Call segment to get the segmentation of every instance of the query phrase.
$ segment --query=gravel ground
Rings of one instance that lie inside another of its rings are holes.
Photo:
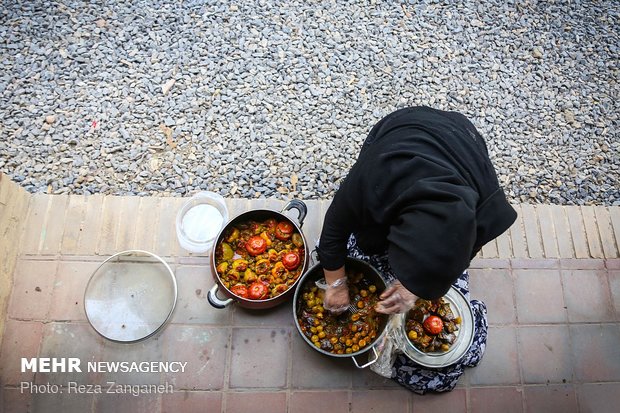
[[[619,101],[620,3],[616,0],[584,1],[366,1],[163,1],[107,1],[97,5],[82,1],[6,0],[0,5],[0,169],[31,192],[184,195],[206,188],[227,196],[329,198],[353,162],[368,131],[379,118],[403,106],[426,105],[467,114],[487,140],[494,164],[509,197],[515,202],[620,205],[620,106]]]

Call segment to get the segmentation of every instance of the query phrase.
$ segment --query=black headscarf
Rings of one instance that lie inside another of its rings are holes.
[[[387,249],[390,265],[403,285],[418,296],[430,299],[443,296],[482,246],[505,231],[516,220],[516,212],[508,203],[503,192],[500,188],[483,139],[469,121],[458,113],[440,111],[424,107],[401,109],[381,120],[371,131],[356,162],[338,190],[326,215],[320,241],[319,253],[322,265],[327,269],[337,269],[343,265],[346,252],[346,242],[350,234],[354,233],[360,247],[367,253],[378,253]]]

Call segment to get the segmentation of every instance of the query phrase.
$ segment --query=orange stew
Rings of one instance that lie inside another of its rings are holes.
[[[290,286],[294,284],[301,274],[305,257],[304,241],[301,235],[291,223],[283,220],[279,221],[272,218],[260,222],[251,220],[234,225],[227,229],[217,246],[215,256],[216,270],[223,284],[234,294],[242,298],[254,300],[262,300],[276,297],[286,291]]]
[[[379,331],[380,316],[375,312],[375,306],[378,301],[377,287],[364,278],[362,273],[355,273],[347,271],[349,295],[352,308],[340,315],[334,315],[323,308],[324,291],[311,284],[305,286],[301,297],[303,301],[298,312],[298,321],[302,332],[316,347],[333,354],[351,354],[362,350],[375,340]]]

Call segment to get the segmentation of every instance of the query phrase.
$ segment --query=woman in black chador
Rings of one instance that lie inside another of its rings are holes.
[[[382,119],[370,132],[352,169],[341,184],[325,217],[318,250],[328,286],[324,302],[325,309],[339,313],[348,307],[349,299],[343,260],[348,255],[364,259],[379,269],[391,286],[381,296],[377,311],[388,314],[404,312],[413,306],[416,298],[435,299],[444,296],[453,284],[468,297],[467,269],[471,260],[483,245],[505,232],[516,219],[516,213],[507,201],[489,157],[485,142],[472,124],[460,113],[441,111],[425,107],[414,107],[399,110]],[[483,353],[486,340],[486,309],[480,301],[472,301],[476,324],[474,343],[465,357],[456,365],[432,371],[421,368],[401,354],[393,367],[393,378],[416,392],[452,390],[464,366],[476,365]]]

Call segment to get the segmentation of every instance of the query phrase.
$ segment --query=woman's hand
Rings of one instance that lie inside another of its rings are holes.
[[[375,307],[375,310],[380,313],[387,314],[404,313],[413,307],[418,297],[409,291],[398,281],[397,281],[379,296],[380,300]]]
[[[346,274],[343,267],[334,271],[324,270],[325,279],[328,286],[325,292],[325,297],[323,301],[323,307],[327,310],[334,314],[340,314],[347,310],[350,303]]]

